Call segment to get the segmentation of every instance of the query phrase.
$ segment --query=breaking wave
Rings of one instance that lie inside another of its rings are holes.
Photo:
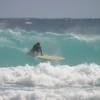
[[[59,100],[64,100],[68,99],[73,100],[92,100],[99,100],[100,98],[99,91],[100,93],[100,87],[99,89],[100,83],[100,66],[96,64],[82,64],[74,66],[64,65],[52,65],[52,64],[48,62],[46,63],[41,63],[35,66],[36,65],[29,66],[31,65],[26,64],[25,66],[8,67],[4,67],[0,68],[0,98],[4,100],[8,99],[10,100],[14,99],[19,100],[46,100],[50,99],[55,100],[61,99]],[[10,94],[14,93],[13,94],[13,95]]]

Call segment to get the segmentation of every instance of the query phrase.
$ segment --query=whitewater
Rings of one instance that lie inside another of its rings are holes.
[[[63,19],[20,19],[0,19],[0,100],[100,100],[100,52],[99,54],[100,48],[100,34],[99,36],[100,30],[100,20],[98,19],[83,19],[85,20],[79,19],[67,19],[69,20]],[[38,41],[40,42],[44,53],[51,55],[55,55],[64,57],[66,59],[62,61],[44,61],[32,56],[28,54],[29,51],[32,47]]]
[[[52,65],[48,62],[44,63],[40,63],[40,64],[36,66],[32,66],[28,65],[28,64],[24,66],[10,67],[4,68],[0,68],[0,100],[92,100],[99,100],[100,98],[100,66],[93,64],[87,65],[89,64],[83,64],[75,66],[62,65],[58,65],[54,66]]]

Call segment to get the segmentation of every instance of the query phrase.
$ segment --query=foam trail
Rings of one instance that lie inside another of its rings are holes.
[[[75,66],[63,65],[55,65],[57,66],[52,65],[48,62],[49,63],[40,63],[40,64],[36,66],[32,66],[28,65],[28,64],[24,66],[10,67],[4,68],[0,68],[0,99],[3,100],[26,100],[49,100],[47,99],[54,100],[59,100],[57,99],[64,100],[68,99],[71,100],[99,100],[100,98],[100,94],[99,96],[100,90],[100,74],[100,66],[95,64],[83,64]]]

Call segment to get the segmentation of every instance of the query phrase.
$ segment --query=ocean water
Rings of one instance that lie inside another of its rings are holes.
[[[100,100],[100,19],[32,19],[29,18],[25,19],[0,19],[0,100]],[[32,47],[38,41],[40,42],[44,53],[51,55],[55,55],[64,57],[65,59],[62,61],[44,61],[32,56],[28,54],[29,51]]]

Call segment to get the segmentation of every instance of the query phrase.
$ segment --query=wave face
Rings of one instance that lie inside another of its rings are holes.
[[[51,55],[55,55],[62,56],[66,59],[65,60],[60,62],[55,62],[58,63],[62,64],[75,65],[85,63],[93,63],[100,64],[100,60],[99,62],[100,56],[100,52],[99,54],[100,48],[100,36],[98,35],[93,34],[89,35],[85,35],[72,33],[66,33],[62,34],[49,32],[41,33],[43,32],[39,33],[34,31],[27,31],[19,29],[1,29],[0,32],[0,65],[5,66],[13,66],[29,64],[37,64],[42,61],[33,57],[27,54],[34,44],[38,41],[40,41],[42,48],[44,53]]]
[[[100,60],[100,19],[0,19],[0,100],[100,100]],[[44,53],[51,55],[64,56],[65,60],[57,62],[54,61],[50,62],[45,61],[38,59],[35,57],[29,55],[28,53],[29,51],[32,47],[37,41],[40,41],[42,48]]]

